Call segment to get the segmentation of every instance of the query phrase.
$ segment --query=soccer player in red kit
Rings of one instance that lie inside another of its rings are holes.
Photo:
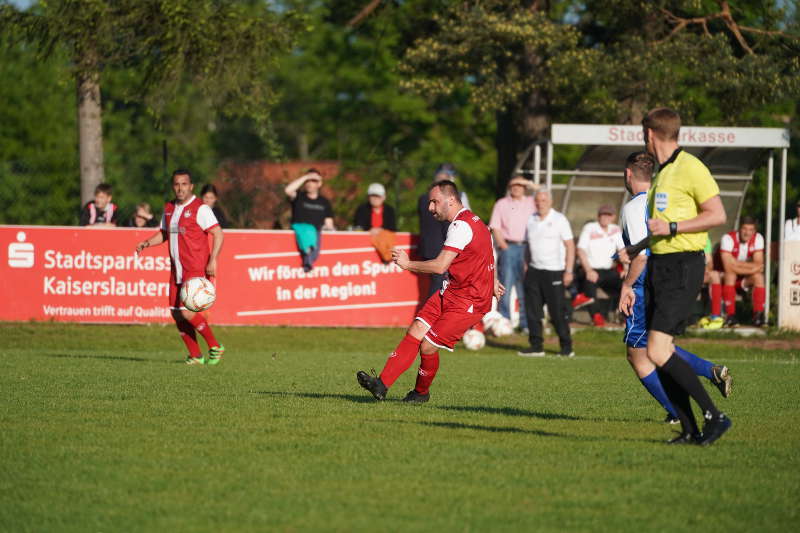
[[[206,363],[196,338],[196,331],[202,335],[209,347],[208,365],[219,364],[225,348],[215,338],[211,328],[202,314],[189,311],[180,300],[181,284],[192,277],[215,277],[217,259],[223,243],[223,234],[218,222],[211,209],[192,193],[193,185],[190,172],[181,169],[173,172],[171,185],[176,198],[165,205],[160,230],[136,246],[137,254],[149,247],[168,241],[171,265],[169,299],[170,309],[182,339],[189,351],[186,364],[197,365]],[[210,252],[207,236],[209,232],[214,239]]]
[[[493,245],[489,229],[475,214],[463,207],[457,187],[452,181],[442,180],[433,184],[429,191],[429,210],[437,220],[450,222],[444,246],[438,257],[425,261],[411,261],[403,250],[393,249],[393,260],[400,268],[418,273],[441,274],[448,272],[443,288],[428,299],[408,329],[406,335],[389,357],[380,376],[372,376],[361,370],[356,375],[359,384],[378,400],[383,400],[389,387],[393,385],[397,378],[411,366],[419,351],[421,359],[415,387],[402,401],[422,403],[429,401],[429,389],[439,367],[439,349],[453,350],[455,343],[491,309],[492,296],[500,297],[504,292],[503,286],[497,281],[493,255]]]

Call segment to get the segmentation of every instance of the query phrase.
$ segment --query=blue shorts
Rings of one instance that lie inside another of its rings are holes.
[[[626,319],[625,331],[623,340],[627,346],[635,348],[643,348],[647,347],[647,333],[646,314],[645,289],[643,285],[635,284],[633,288],[635,296],[635,301],[630,314]]]

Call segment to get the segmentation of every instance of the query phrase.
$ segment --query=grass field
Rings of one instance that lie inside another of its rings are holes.
[[[711,396],[735,421],[732,430],[712,448],[664,446],[671,432],[655,402],[646,395],[623,358],[619,332],[583,332],[576,335],[576,358],[523,359],[514,354],[523,341],[519,336],[476,352],[445,353],[428,405],[409,405],[398,402],[413,385],[414,370],[401,377],[384,403],[376,403],[359,388],[353,374],[361,368],[380,368],[403,332],[385,329],[216,328],[229,353],[218,367],[188,367],[182,363],[182,345],[172,327],[3,324],[0,354],[0,531],[320,531],[791,531],[800,519],[800,372],[798,339],[786,336],[770,344],[721,338],[685,340],[685,347],[732,368],[734,395],[724,401],[714,388]]]

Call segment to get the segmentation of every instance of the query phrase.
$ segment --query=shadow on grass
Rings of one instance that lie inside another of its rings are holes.
[[[356,403],[376,403],[376,400],[367,395],[324,393],[298,392],[274,391],[248,391],[254,394],[276,396],[281,396],[314,399],[336,399],[345,400]],[[399,400],[383,400],[390,402],[395,402]]]
[[[514,416],[534,418],[549,420],[568,420],[572,421],[585,420],[579,417],[555,413],[541,412],[509,407],[504,407],[468,406],[436,406],[437,409],[464,412],[470,412],[488,414],[499,414],[507,416]]]
[[[71,359],[94,359],[109,360],[133,362],[144,362],[166,364],[179,363],[183,363],[183,361],[171,361],[124,356],[104,355],[71,354],[60,353],[48,353],[43,356],[54,358]]]
[[[570,438],[570,436],[562,434],[544,431],[540,430],[526,429],[515,427],[489,426],[474,424],[468,424],[457,422],[434,422],[422,421],[416,423],[426,426],[438,427],[448,429],[460,429],[484,431],[495,433],[505,433],[528,434],[546,437],[553,437]]]

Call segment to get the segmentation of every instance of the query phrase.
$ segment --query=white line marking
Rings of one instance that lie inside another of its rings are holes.
[[[273,315],[322,311],[353,309],[383,308],[390,307],[416,306],[418,301],[389,302],[368,304],[354,304],[327,306],[308,307],[296,308],[267,310],[247,311],[236,312],[238,316]]]
[[[252,254],[240,254],[234,255],[234,259],[258,259],[267,258],[290,257],[296,257],[300,253],[297,251],[293,251],[289,252],[260,253]],[[320,251],[320,255],[331,255],[342,254],[359,253],[375,251],[375,247],[361,247],[359,248],[348,248],[331,250],[325,249]],[[401,245],[396,248],[408,250],[416,248],[416,245]]]

